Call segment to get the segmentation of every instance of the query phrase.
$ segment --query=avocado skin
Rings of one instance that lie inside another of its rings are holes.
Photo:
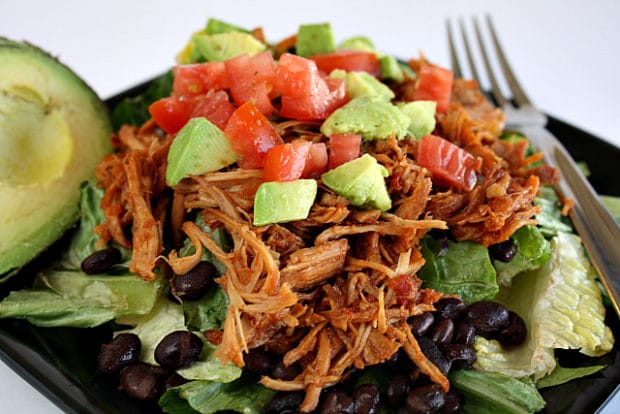
[[[15,186],[4,183],[3,177],[0,177],[0,274],[5,279],[56,241],[79,217],[78,207],[80,192],[79,187],[82,182],[91,178],[101,158],[112,149],[109,137],[112,130],[107,107],[84,81],[56,58],[35,45],[0,37],[0,93],[10,95],[11,89],[27,87],[35,91],[49,102],[50,111],[60,113],[69,129],[73,144],[71,157],[62,176],[46,182]],[[1,139],[9,134],[0,134]]]

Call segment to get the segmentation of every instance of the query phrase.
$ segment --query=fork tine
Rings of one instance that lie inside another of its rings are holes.
[[[490,16],[487,14],[486,19],[489,30],[495,49],[501,67],[505,77],[513,95],[513,99],[519,106],[526,105],[530,105],[532,104],[520,85],[516,77],[511,69],[507,59],[503,52],[502,48],[500,44]]]
[[[480,28],[478,22],[478,20],[474,17],[474,27],[480,50],[481,54],[483,58],[484,65],[491,84],[492,93],[498,105],[502,107],[506,106],[507,102],[502,93],[496,78],[493,71],[487,51],[485,46]]]
[[[456,78],[463,78],[463,73],[460,64],[454,41],[451,24],[449,19],[447,19],[446,23],[450,53],[451,66],[453,71]]]
[[[464,23],[462,19],[459,20],[461,34],[465,48],[466,54],[468,61],[473,77],[477,81],[479,88],[482,85],[480,76],[479,75],[468,39],[466,32]]]

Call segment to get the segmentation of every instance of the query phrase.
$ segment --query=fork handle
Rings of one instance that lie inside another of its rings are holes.
[[[544,152],[547,163],[556,167],[561,172],[562,180],[558,186],[559,191],[563,197],[571,198],[574,202],[574,207],[570,213],[570,217],[577,232],[581,238],[583,244],[607,291],[616,311],[620,317],[620,228],[597,194],[575,163],[568,152],[556,137],[547,130],[539,127],[526,127],[521,130],[530,140],[537,149]]]

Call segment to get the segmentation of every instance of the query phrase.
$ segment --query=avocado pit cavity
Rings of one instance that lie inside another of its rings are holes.
[[[45,183],[63,176],[72,156],[73,144],[71,132],[61,112],[35,91],[26,87],[16,86],[0,92],[0,183],[12,187]]]

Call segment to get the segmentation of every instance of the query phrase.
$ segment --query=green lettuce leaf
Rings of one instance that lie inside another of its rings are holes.
[[[600,196],[602,202],[603,202],[617,222],[620,224],[620,197],[616,197],[604,195]]]
[[[553,349],[579,349],[581,353],[590,356],[602,355],[612,349],[614,340],[611,330],[604,324],[605,310],[601,298],[601,292],[596,283],[596,273],[585,254],[579,237],[573,234],[560,233],[551,240],[552,256],[543,267],[533,271],[522,273],[515,277],[511,287],[503,287],[495,299],[523,317],[528,331],[526,342],[520,346],[508,349],[503,348],[497,341],[477,337],[475,345],[478,357],[475,365],[476,369],[499,372],[516,377],[532,375],[536,380],[551,373],[557,365],[553,356]]]
[[[58,263],[52,266],[70,270],[79,270],[82,262],[89,255],[98,250],[97,243],[99,239],[98,235],[94,232],[94,228],[105,221],[105,215],[99,205],[104,194],[104,190],[96,187],[94,180],[83,182],[80,188],[81,193],[80,202],[80,221],[79,226],[72,235],[67,249],[63,254]],[[131,251],[115,245],[121,251],[123,263],[131,259]],[[115,266],[114,273],[127,273],[127,265]]]
[[[140,360],[149,364],[158,365],[155,359],[155,349],[162,339],[168,334],[175,331],[187,331],[183,308],[180,304],[173,302],[166,297],[161,297],[151,313],[141,318],[130,318],[118,319],[118,323],[135,325],[132,329],[120,332],[129,332],[138,335],[142,344]],[[213,355],[217,348],[204,339],[203,335],[198,333],[197,336],[203,340],[203,350],[199,358],[191,367],[179,370],[176,372],[188,380],[205,380],[221,382],[228,382],[233,381],[241,376],[241,369],[232,363],[223,364],[221,360]]]
[[[444,293],[459,295],[467,304],[482,300],[491,300],[499,290],[496,279],[496,273],[489,256],[488,251],[484,246],[470,241],[455,242],[436,239],[429,236],[422,239],[422,253],[426,262],[422,269],[418,272],[418,276],[424,281],[426,286]]]
[[[569,233],[573,233],[573,228],[569,218],[561,214],[562,206],[559,197],[555,190],[552,186],[541,186],[539,196],[534,199],[533,204],[541,207],[541,212],[535,217],[542,232],[545,237],[552,237],[556,235],[560,232]]]
[[[201,298],[197,300],[184,300],[182,305],[187,326],[195,330],[204,331],[212,329],[217,329],[222,327],[226,317],[228,306],[228,298],[223,290],[219,286],[215,286]]]
[[[79,271],[58,270],[48,269],[37,275],[33,288],[13,292],[0,303],[0,318],[22,318],[37,326],[47,326],[94,327],[121,317],[134,317],[146,314],[151,311],[164,286],[162,276],[151,282],[146,282],[129,273],[117,276],[97,275],[87,275]]]
[[[556,367],[550,375],[542,378],[536,382],[536,386],[540,389],[560,385],[573,380],[591,375],[605,368],[605,365],[597,365],[573,368],[556,365]]]
[[[520,414],[532,413],[542,410],[545,405],[545,401],[531,382],[524,382],[506,375],[472,370],[456,370],[451,372],[449,378],[452,386],[463,395],[465,402],[463,408],[463,413],[493,413]]]
[[[549,243],[540,230],[534,226],[524,226],[515,232],[512,237],[517,247],[517,252],[510,262],[493,261],[496,270],[499,284],[509,286],[513,277],[520,272],[532,270],[536,269],[546,263],[550,256],[551,252]]]
[[[180,386],[169,389],[160,398],[159,403],[165,412],[173,414],[181,414],[194,412],[209,414],[221,411],[234,411],[245,414],[260,414],[276,392],[255,382],[243,379],[225,384],[208,381],[193,381]]]

